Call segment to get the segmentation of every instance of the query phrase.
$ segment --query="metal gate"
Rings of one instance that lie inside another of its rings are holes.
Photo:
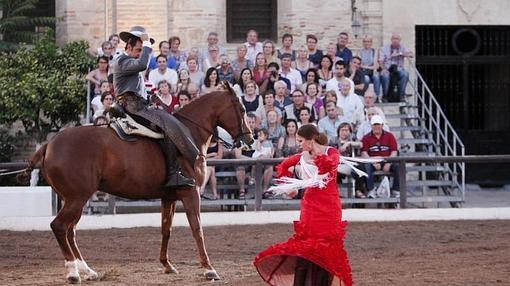
[[[510,154],[510,26],[416,26],[416,61],[417,67],[441,105],[446,114],[465,143],[466,149],[466,154]],[[510,181],[508,164],[504,165],[493,164],[482,167],[474,165],[467,167],[466,179],[471,182],[486,184],[499,184]]]

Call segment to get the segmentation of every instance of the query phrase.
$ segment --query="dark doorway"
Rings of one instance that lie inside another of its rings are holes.
[[[510,26],[416,26],[416,58],[417,67],[439,102],[454,127],[464,142],[466,149],[466,154],[510,154]],[[466,181],[488,185],[496,185],[510,182],[510,164],[504,164],[467,165]]]

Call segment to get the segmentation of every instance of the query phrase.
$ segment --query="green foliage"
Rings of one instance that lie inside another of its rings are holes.
[[[15,149],[15,137],[10,135],[6,129],[0,128],[0,162],[8,162],[10,161]]]
[[[0,18],[0,34],[2,34],[2,40],[0,40],[0,51],[14,51],[17,47],[19,43],[34,43],[39,35],[32,30],[36,26],[52,26],[55,22],[55,18],[51,17],[29,17],[26,14],[37,8],[35,7],[39,0],[0,0],[0,10],[2,10],[2,14]]]
[[[38,142],[43,142],[50,132],[58,131],[64,126],[70,123],[79,121],[80,116],[85,108],[86,98],[86,82],[85,77],[88,67],[93,65],[93,61],[87,53],[88,43],[84,41],[70,43],[60,49],[56,44],[50,32],[47,35],[36,41],[34,46],[30,48],[23,45],[14,53],[5,53],[0,56],[0,111],[0,124],[9,125],[19,120],[21,121],[27,134],[34,137]]]

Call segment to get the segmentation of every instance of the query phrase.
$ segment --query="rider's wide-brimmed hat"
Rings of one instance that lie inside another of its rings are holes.
[[[125,42],[127,43],[130,37],[131,38],[133,36],[140,38],[142,34],[142,33],[146,33],[146,29],[144,27],[140,26],[135,26],[131,28],[129,32],[124,31],[119,34],[120,39]],[[155,40],[152,38],[150,38],[151,45],[152,44],[154,44]]]

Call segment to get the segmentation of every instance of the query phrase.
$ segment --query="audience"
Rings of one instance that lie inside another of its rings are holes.
[[[282,46],[281,48],[277,50],[277,56],[281,61],[283,58],[284,54],[289,54],[292,62],[296,60],[296,52],[292,47],[293,41],[293,37],[290,33],[285,33],[282,37]]]
[[[313,63],[314,67],[316,68],[319,66],[321,58],[323,54],[322,50],[318,49],[317,46],[318,40],[316,36],[311,34],[310,34],[306,36],[306,41],[308,56],[309,61]]]
[[[401,45],[401,37],[397,34],[392,34],[391,39],[391,44],[385,46],[381,49],[379,59],[379,64],[382,69],[381,74],[381,79],[383,90],[383,98],[389,100],[390,82],[390,75],[394,74],[397,78],[398,82],[397,89],[398,87],[397,96],[401,101],[405,101],[405,88],[407,84],[409,76],[408,72],[404,68],[404,61],[405,57],[413,57],[413,53]]]
[[[255,62],[256,58],[258,54],[263,52],[262,43],[258,42],[258,33],[254,30],[249,30],[247,33],[246,38],[247,42],[243,45],[245,45],[247,49],[246,59]]]

